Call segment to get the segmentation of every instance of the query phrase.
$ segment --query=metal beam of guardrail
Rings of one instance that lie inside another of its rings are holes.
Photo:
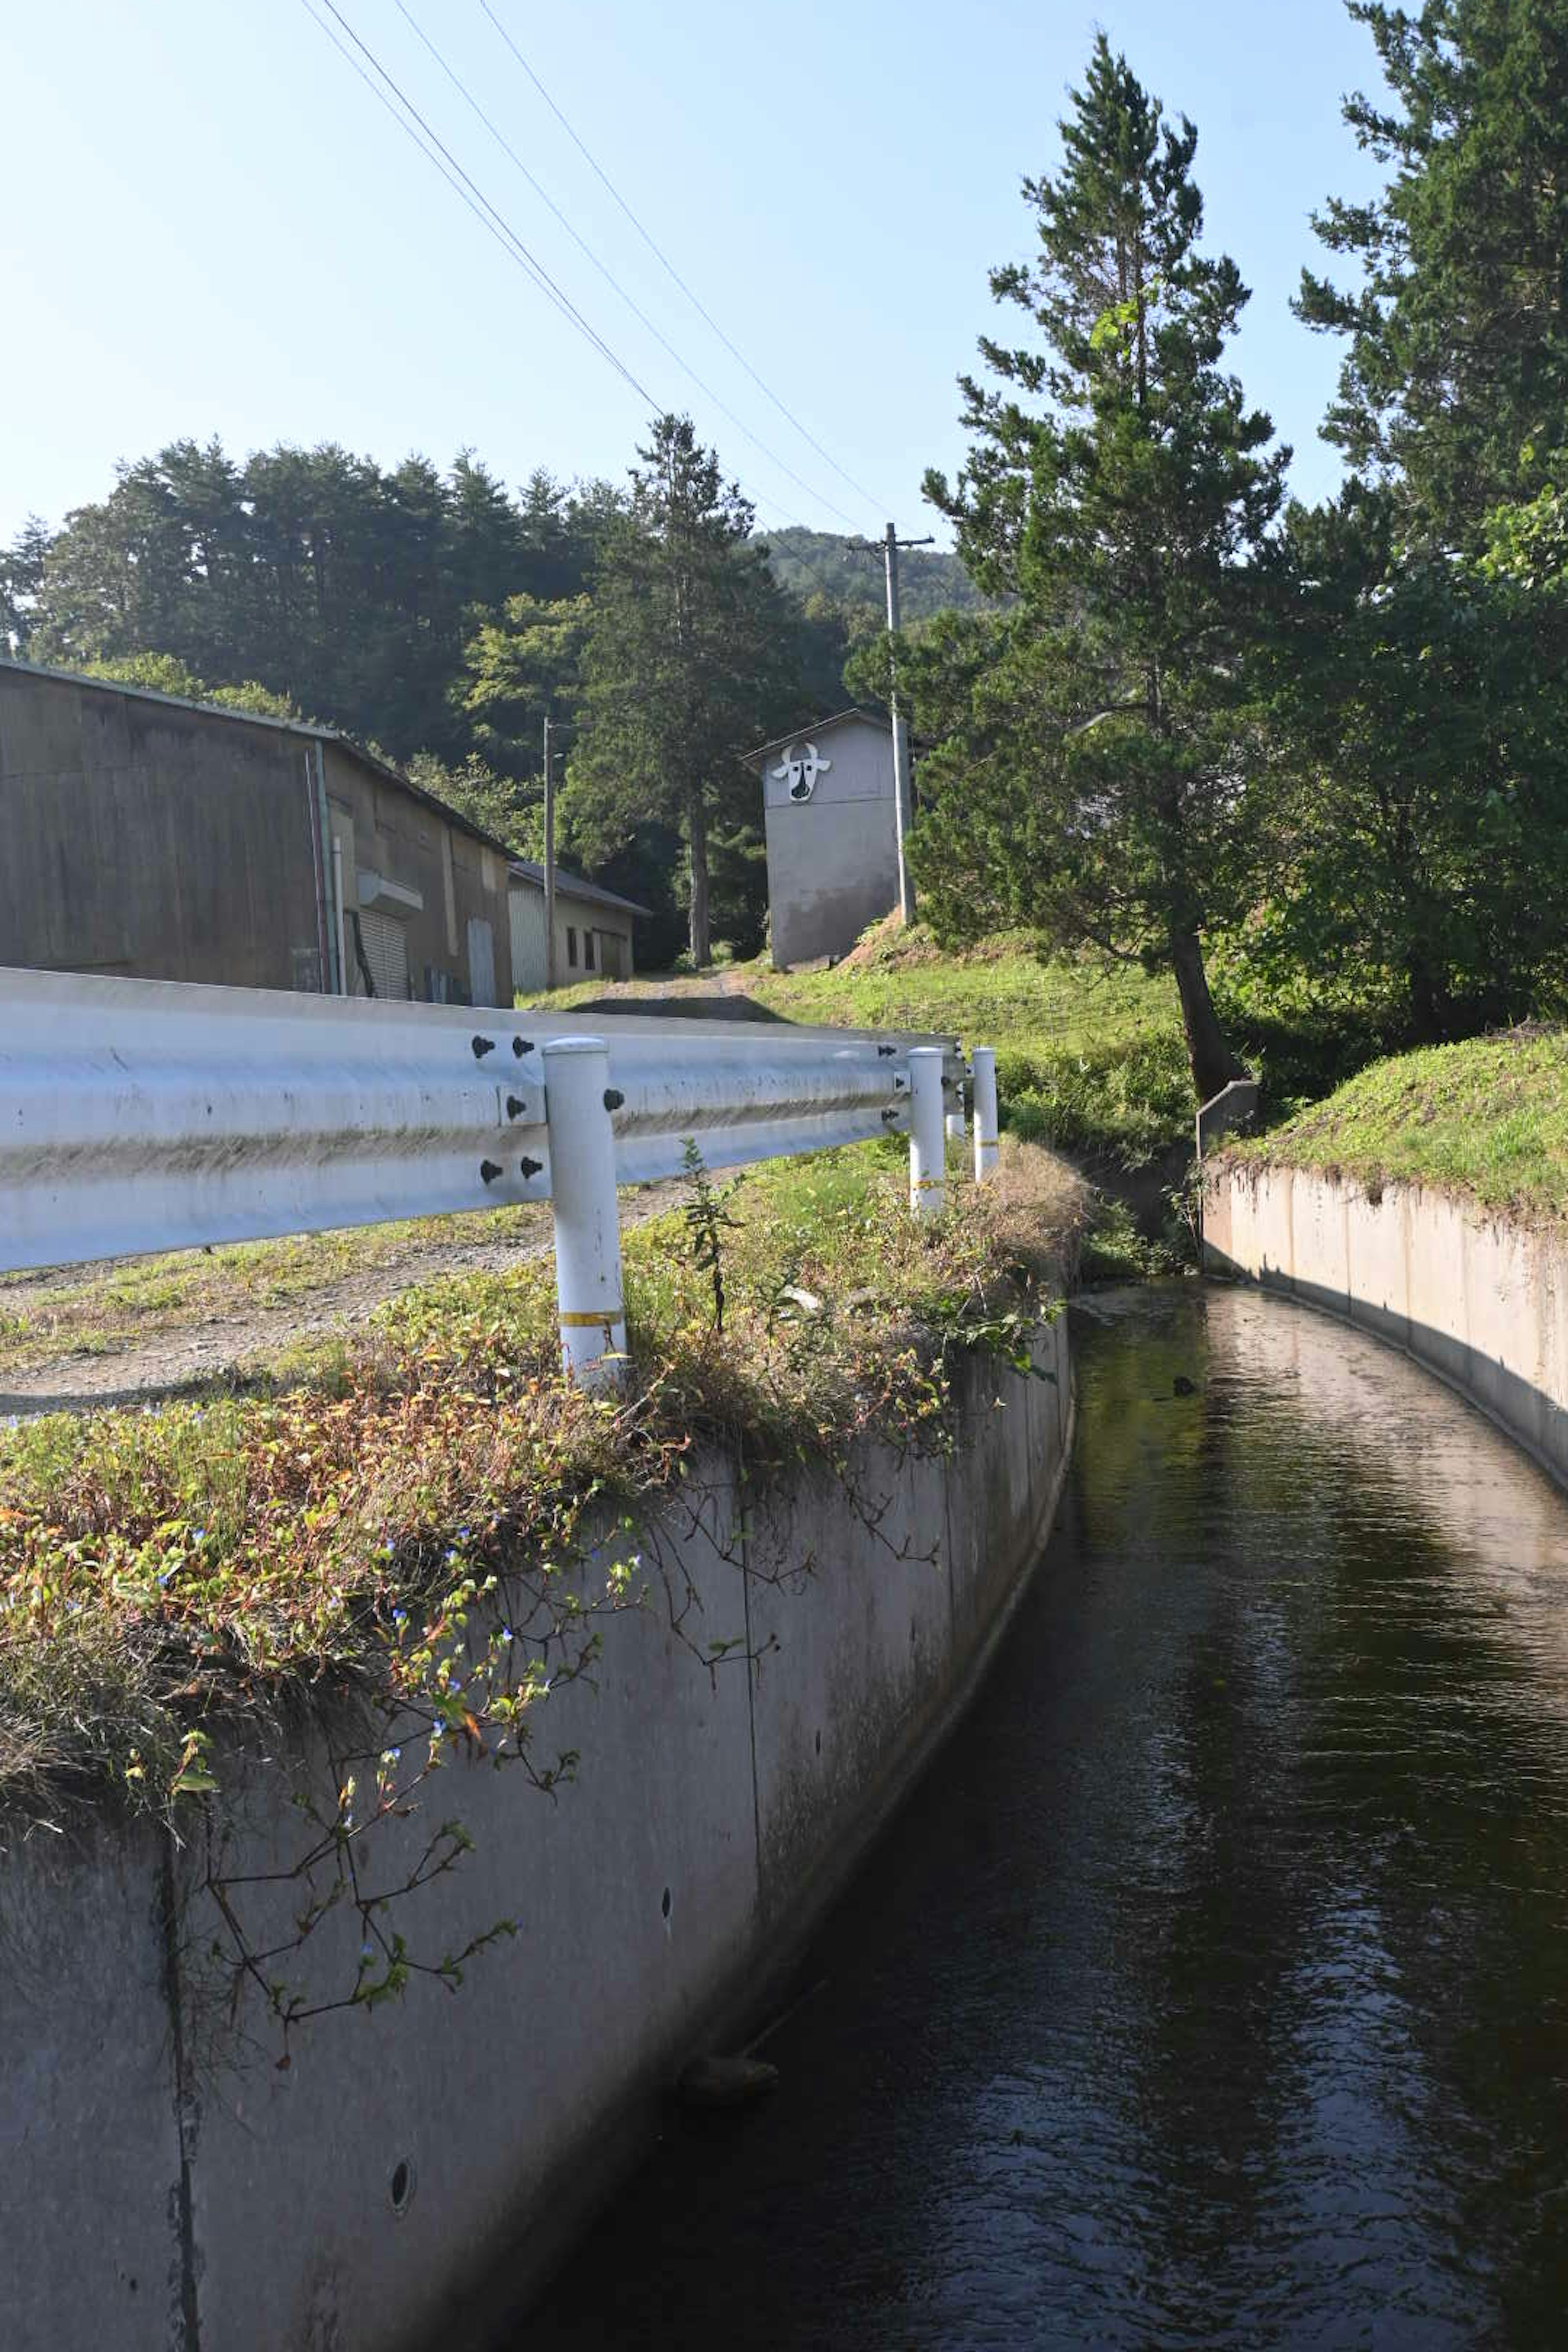
[[[552,1048],[582,1028],[568,1016],[410,1005],[19,971],[0,971],[0,1268],[17,1269],[554,1198],[558,1213],[575,1180],[553,1149],[545,1076]],[[759,1024],[632,1017],[600,1019],[608,1057],[601,1092],[617,1184],[679,1173],[689,1136],[713,1170],[852,1141],[909,1127],[912,1046],[936,1044],[931,1077],[962,1103],[962,1060],[952,1041]]]

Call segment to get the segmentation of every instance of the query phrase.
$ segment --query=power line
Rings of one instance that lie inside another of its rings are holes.
[[[516,60],[600,181],[663,268],[710,329],[762,392],[825,462],[874,510],[886,514],[889,504],[877,499],[844,469],[752,365],[686,281],[604,170],[540,79],[488,1],[480,0],[481,8]]]
[[[651,394],[564,293],[498,209],[493,205],[342,15],[332,0],[321,1],[405,111],[399,115],[324,24],[310,0],[300,0],[306,12],[366,82],[429,161],[437,162],[433,148],[450,168],[441,173],[531,278],[654,413],[663,413],[665,405]],[[405,116],[420,128],[428,145],[418,138]]]
[[[565,294],[497,207],[493,205],[331,0],[321,1],[399,103],[395,106],[308,0],[300,0],[306,13],[396,123],[510,257],[627,383],[654,415],[666,414],[666,404],[645,386]],[[834,596],[832,587],[803,555],[795,557],[827,596]],[[795,527],[807,531],[813,528],[771,499],[763,500]]]
[[[567,234],[640,323],[711,404],[777,470],[809,498],[853,530],[852,519],[789,467],[770,446],[760,438],[719,396],[628,293],[548,193],[405,5],[405,0],[395,0],[398,10],[451,83]]]

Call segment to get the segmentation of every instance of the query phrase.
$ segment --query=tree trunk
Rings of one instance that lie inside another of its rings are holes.
[[[689,894],[689,950],[694,968],[704,971],[710,963],[709,902],[709,877],[706,812],[700,793],[691,794],[688,803]]]
[[[1449,1005],[1446,992],[1426,964],[1414,960],[1407,969],[1407,989],[1413,1042],[1426,1047],[1443,1042],[1450,1032]]]
[[[1171,954],[1179,992],[1187,1052],[1197,1101],[1201,1106],[1234,1079],[1250,1075],[1227,1045],[1210,996],[1200,940],[1196,933],[1175,934],[1171,940]]]

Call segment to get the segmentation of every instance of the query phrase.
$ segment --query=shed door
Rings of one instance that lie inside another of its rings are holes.
[[[493,941],[490,925],[487,919],[470,917],[467,928],[470,1002],[477,1006],[493,1007],[496,1001]]]
[[[395,919],[373,909],[362,909],[356,918],[376,997],[398,1003],[406,1002],[409,994],[405,927]],[[351,929],[348,950],[353,970],[353,993],[363,993],[363,978],[358,968]]]

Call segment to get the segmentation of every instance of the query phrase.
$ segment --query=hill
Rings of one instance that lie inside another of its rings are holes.
[[[880,542],[794,527],[765,534],[773,572],[780,583],[805,600],[826,592],[836,603],[852,609],[868,608],[880,623],[885,615],[885,574]],[[948,551],[912,549],[900,554],[900,617],[906,622],[928,618],[942,609],[985,609],[988,602],[973,587],[957,555]]]

